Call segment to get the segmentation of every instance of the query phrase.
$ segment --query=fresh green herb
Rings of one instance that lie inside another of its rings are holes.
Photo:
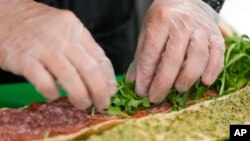
[[[250,77],[250,66],[249,68],[250,62],[250,40],[248,36],[244,35],[241,37],[235,37],[227,39],[225,42],[228,47],[228,48],[225,53],[225,58],[224,67],[222,72],[212,87],[216,88],[219,92],[220,95],[224,95],[236,90],[238,90],[249,83]]]
[[[187,107],[188,105],[188,99],[190,99],[199,100],[205,93],[209,88],[209,87],[202,84],[200,79],[196,81],[196,82],[188,91],[180,93],[178,92],[174,89],[173,90],[169,92],[168,97],[167,95],[166,100],[171,102],[172,106],[172,110],[176,111]],[[165,100],[164,102],[166,102]]]
[[[225,52],[225,58],[224,67],[221,73],[213,85],[209,86],[206,86],[200,82],[200,80],[197,81],[192,88],[190,88],[186,93],[185,91],[185,95],[181,93],[176,93],[176,91],[171,91],[167,97],[167,98],[173,105],[173,110],[178,110],[186,107],[187,103],[187,95],[191,94],[188,97],[194,98],[195,100],[199,100],[204,94],[208,89],[213,89],[218,91],[220,95],[224,95],[239,89],[247,85],[248,85],[250,78],[250,39],[245,35],[241,36],[243,37],[234,37],[226,39],[225,42],[227,46],[227,48]]]
[[[122,111],[119,107],[109,106],[109,107],[107,111],[108,114],[113,115],[118,115],[125,118],[131,118],[128,114]]]
[[[167,98],[168,98],[168,99],[172,104],[172,109],[175,110],[181,110],[179,109],[183,108],[187,107],[187,97],[189,93],[188,92],[182,93],[178,93],[174,88],[170,93]]]
[[[94,106],[92,107],[91,108],[91,116],[94,116],[95,114],[95,110],[96,110]]]
[[[218,77],[214,84],[210,86],[205,86],[199,79],[187,92],[179,93],[174,89],[169,93],[164,102],[169,101],[171,102],[173,110],[179,110],[184,108],[188,106],[187,102],[189,98],[190,99],[199,100],[203,96],[205,92],[209,89],[217,90],[220,95],[224,95],[239,89],[249,84],[250,76],[250,38],[245,35],[239,37],[234,37],[226,39],[225,41],[227,48],[225,52],[225,56],[224,67],[221,73]],[[112,97],[111,104],[107,110],[108,114],[117,115],[124,117],[129,117],[128,115],[133,113],[135,111],[141,109],[148,109],[152,105],[147,98],[143,98],[136,95],[134,90],[136,85],[133,83],[128,83],[123,80],[118,80],[117,85],[118,89],[115,95]]]
[[[115,114],[120,115],[124,117],[128,117],[128,115],[126,114],[124,113],[133,114],[134,111],[140,109],[145,109],[150,107],[150,103],[148,99],[149,98],[143,98],[136,95],[134,90],[135,88],[135,84],[126,82],[124,80],[120,80],[118,81],[117,82],[117,90],[116,94],[112,97],[111,101],[112,101],[110,106],[109,107],[107,112],[110,114]],[[125,112],[122,112],[123,111]]]

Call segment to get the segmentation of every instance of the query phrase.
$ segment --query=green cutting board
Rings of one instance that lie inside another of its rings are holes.
[[[34,86],[28,83],[20,83],[18,84],[12,84],[0,85],[0,107],[6,107],[15,108],[22,107],[26,105],[30,104],[34,102],[42,101],[46,101],[46,99],[40,94],[36,91]],[[61,90],[61,94],[63,95],[67,94],[65,92]]]
[[[42,101],[46,101],[46,100],[42,95],[37,92],[34,86],[29,83],[19,83],[15,84],[8,84],[0,85],[0,108],[4,107],[15,108],[22,107],[29,104],[36,102]],[[67,95],[65,91],[63,90],[61,90],[61,95],[63,96]],[[118,81],[119,80],[123,78],[121,77],[123,76],[119,75],[116,77]]]

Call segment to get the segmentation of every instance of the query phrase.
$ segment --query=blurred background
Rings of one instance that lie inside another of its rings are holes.
[[[250,36],[250,0],[225,0],[224,6],[223,7],[220,13],[221,18],[226,22],[233,27],[236,32],[240,34],[248,34],[246,35]]]

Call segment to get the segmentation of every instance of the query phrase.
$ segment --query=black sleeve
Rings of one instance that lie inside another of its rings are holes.
[[[212,7],[215,11],[219,13],[222,7],[225,0],[203,0],[203,1]]]

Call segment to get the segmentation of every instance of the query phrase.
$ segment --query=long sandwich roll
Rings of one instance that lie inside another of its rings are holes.
[[[225,96],[216,99],[204,101],[191,106],[187,108],[177,112],[163,113],[152,115],[139,119],[127,121],[127,123],[123,125],[118,126],[100,135],[93,135],[85,141],[106,141],[110,140],[115,141],[141,141],[145,140],[150,141],[163,141],[170,140],[168,141],[202,140],[200,141],[209,140],[223,140],[229,138],[229,126],[232,124],[250,124],[250,86]]]
[[[225,96],[210,100],[208,100],[198,103],[180,111],[154,114],[153,113],[145,116],[139,119],[135,118],[126,119],[116,116],[101,114],[91,115],[85,112],[76,109],[64,98],[51,103],[37,103],[21,109],[3,109],[0,113],[0,141],[24,141],[33,140],[60,141],[79,140],[84,138],[91,141],[100,140],[115,140],[119,141],[126,140],[134,141],[141,140],[163,140],[167,139],[172,140],[184,140],[189,139],[196,140],[210,139],[208,140],[220,139],[228,137],[229,124],[242,124],[250,122],[250,86],[243,89]],[[165,109],[169,112],[169,107]]]

